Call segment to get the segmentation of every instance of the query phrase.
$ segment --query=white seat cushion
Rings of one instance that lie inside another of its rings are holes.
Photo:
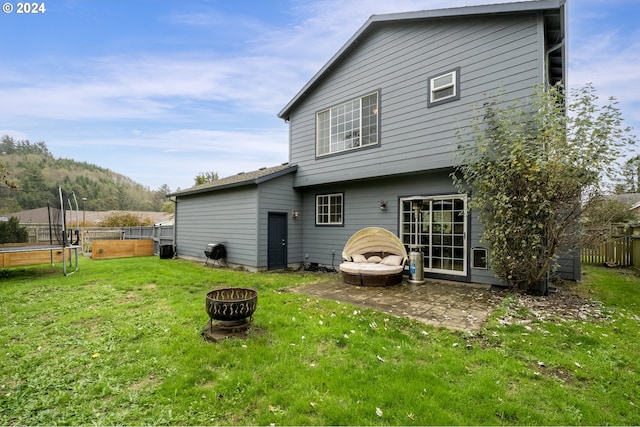
[[[390,266],[398,266],[402,264],[403,258],[402,256],[396,255],[390,255],[386,257],[381,261],[382,264]]]
[[[404,268],[403,266],[390,266],[382,264],[363,263],[345,262],[339,265],[341,271],[352,274],[378,275],[382,275],[395,274],[402,272]]]
[[[361,254],[355,254],[352,256],[353,262],[358,263],[362,263],[367,262],[367,260],[365,256]]]

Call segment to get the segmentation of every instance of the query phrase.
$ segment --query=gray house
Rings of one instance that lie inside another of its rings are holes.
[[[535,85],[566,81],[565,0],[540,0],[523,2],[372,16],[277,115],[290,125],[289,163],[227,178],[175,193],[177,256],[203,259],[206,243],[225,243],[229,263],[257,270],[275,269],[309,263],[337,267],[344,244],[353,233],[366,226],[380,226],[393,232],[407,245],[418,242],[424,255],[425,277],[496,284],[485,249],[479,239],[483,228],[475,213],[468,209],[467,195],[458,192],[449,176],[456,162],[457,133],[467,134],[474,109],[496,94],[506,101],[529,98]],[[560,273],[571,280],[580,278],[579,256],[564,257]]]

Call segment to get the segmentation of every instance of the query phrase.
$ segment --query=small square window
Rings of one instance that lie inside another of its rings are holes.
[[[443,103],[460,99],[460,67],[442,74],[439,74],[428,79],[429,84],[428,107],[431,107]]]
[[[334,194],[325,194],[316,196],[316,225],[343,225],[343,193],[336,193]]]

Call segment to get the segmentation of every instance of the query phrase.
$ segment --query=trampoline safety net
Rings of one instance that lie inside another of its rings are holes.
[[[58,187],[58,198],[54,201],[48,200],[47,205],[49,236],[49,245],[35,245],[27,243],[23,246],[9,245],[4,245],[0,244],[0,254],[8,254],[20,252],[26,252],[51,251],[51,264],[54,265],[54,260],[53,251],[62,251],[62,257],[63,269],[65,276],[73,273],[78,270],[78,252],[80,237],[80,232],[79,211],[77,199],[73,192],[69,193],[64,192],[61,187]],[[69,265],[73,267],[72,262],[73,255],[75,255],[75,267],[73,271],[67,272],[67,253]]]

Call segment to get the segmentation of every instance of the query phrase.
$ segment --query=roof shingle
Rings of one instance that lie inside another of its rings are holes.
[[[215,180],[183,190],[168,194],[167,196],[181,196],[207,192],[219,190],[225,188],[241,186],[260,183],[297,170],[297,166],[286,163],[277,166],[261,168],[250,172],[241,172],[235,175]]]

